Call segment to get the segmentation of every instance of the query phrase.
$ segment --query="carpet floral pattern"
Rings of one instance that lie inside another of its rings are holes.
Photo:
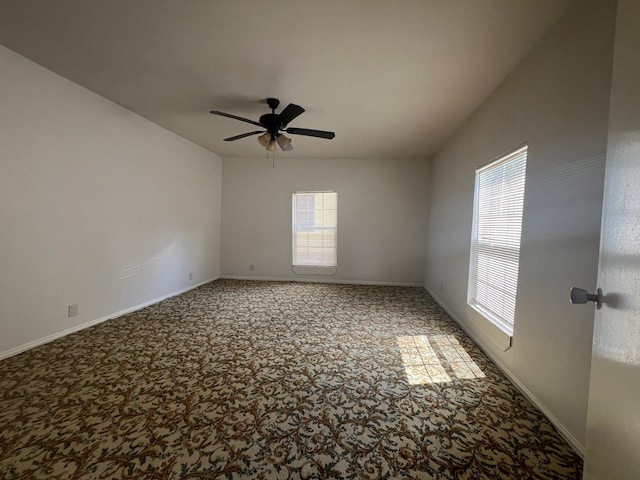
[[[520,479],[581,479],[582,462],[537,408],[533,407],[430,297],[420,288],[219,280],[133,313],[98,325],[0,362],[0,478],[94,479],[184,479],[245,478],[268,479],[327,478]]]

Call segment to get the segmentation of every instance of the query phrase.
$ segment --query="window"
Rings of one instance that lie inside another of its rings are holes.
[[[337,192],[295,192],[292,197],[292,263],[294,272],[302,274],[334,274],[337,268]]]
[[[475,187],[474,214],[471,247],[468,304],[510,336],[513,335],[518,277],[519,259],[527,153],[527,147],[525,146],[476,171]]]
[[[315,193],[302,193],[298,194],[294,194],[295,202],[294,201],[295,215],[295,223],[298,232],[311,231],[315,228]]]

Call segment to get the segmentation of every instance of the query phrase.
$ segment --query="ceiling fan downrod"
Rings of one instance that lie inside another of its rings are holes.
[[[280,103],[280,101],[276,98],[267,98],[267,103],[269,107],[272,111],[272,113],[275,113],[275,111],[278,107]]]

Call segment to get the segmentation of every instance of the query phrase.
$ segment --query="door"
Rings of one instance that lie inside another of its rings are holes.
[[[618,4],[606,169],[599,271],[599,284],[604,294],[604,303],[601,310],[596,311],[588,413],[584,480],[640,480],[640,0],[619,0]]]

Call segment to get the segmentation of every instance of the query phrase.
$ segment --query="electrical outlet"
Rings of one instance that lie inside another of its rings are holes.
[[[253,264],[250,264],[249,266],[249,270],[252,271],[256,270],[255,269]]]
[[[68,316],[69,318],[74,317],[78,315],[78,305],[76,304],[72,304],[74,305],[68,305]]]
[[[189,279],[190,281],[193,280],[193,274],[191,271],[189,274]]]

